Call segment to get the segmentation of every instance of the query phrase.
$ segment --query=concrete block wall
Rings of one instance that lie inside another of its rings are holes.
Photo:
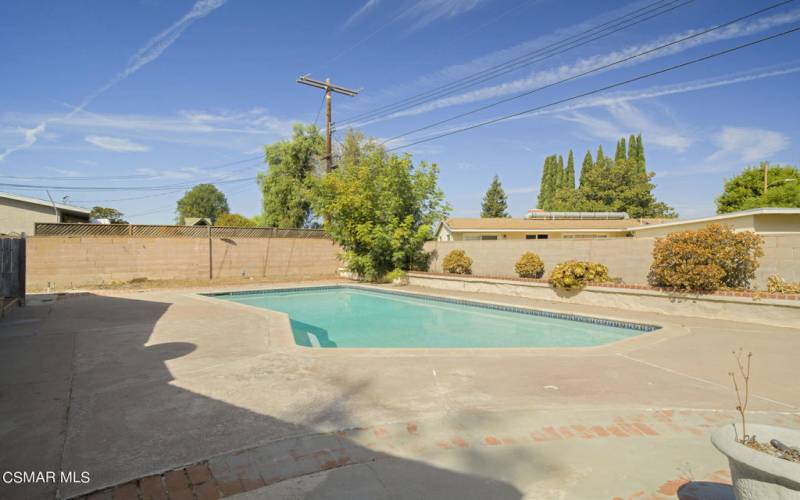
[[[442,272],[441,261],[452,249],[463,249],[473,261],[472,272],[477,275],[504,277],[515,277],[514,264],[525,251],[536,252],[544,262],[546,275],[557,263],[569,260],[587,260],[606,264],[611,276],[620,278],[627,284],[646,284],[652,257],[652,249],[656,238],[627,238],[589,239],[466,241],[433,241],[426,243],[426,250],[436,252],[430,270],[436,272]],[[761,259],[754,286],[765,290],[768,275],[778,274],[788,281],[800,281],[800,235],[765,235],[764,240],[764,255]]]
[[[766,288],[766,284],[768,276],[774,274],[779,274],[784,280],[792,282],[800,282],[800,234],[788,234],[786,235],[776,235],[762,236],[764,240],[764,257],[761,258],[756,280],[760,288]]]
[[[53,288],[62,289],[116,282],[123,282],[138,278],[157,280],[203,280],[209,278],[209,264],[214,278],[226,278],[244,276],[276,278],[306,278],[334,276],[339,266],[338,249],[331,240],[304,238],[258,238],[212,239],[210,246],[207,238],[156,238],[66,237],[34,236],[27,239],[27,286],[29,290]]]

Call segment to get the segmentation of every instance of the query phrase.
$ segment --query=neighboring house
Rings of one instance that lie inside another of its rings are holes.
[[[624,237],[631,236],[630,227],[639,225],[664,222],[669,219],[651,219],[633,220],[623,213],[592,213],[531,211],[528,218],[523,219],[505,218],[451,218],[439,224],[435,232],[436,238],[441,241],[527,239],[555,239],[559,238],[578,239]]]
[[[711,223],[718,223],[727,225],[738,231],[752,231],[764,235],[778,235],[795,234],[800,235],[800,208],[758,208],[694,219],[678,220],[672,220],[657,224],[632,228],[635,237],[643,237],[663,236],[671,232],[701,229]]]
[[[25,233],[29,235],[34,235],[35,222],[45,222],[86,223],[90,222],[90,210],[83,208],[15,194],[0,193],[0,234],[18,234]]]
[[[764,208],[736,212],[695,219],[631,219],[625,214],[603,213],[530,212],[528,219],[499,218],[451,218],[439,224],[435,231],[435,238],[440,241],[572,238],[572,239],[626,237],[644,237],[663,236],[672,232],[699,229],[716,222],[729,225],[736,230],[750,230],[762,234],[800,234],[800,208]]]

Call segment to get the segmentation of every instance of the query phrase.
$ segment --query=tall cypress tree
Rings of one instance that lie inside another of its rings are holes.
[[[637,162],[639,173],[646,174],[646,164],[644,148],[641,134],[638,134],[636,140],[637,148]]]
[[[557,176],[556,181],[554,185],[553,194],[563,187],[566,179],[566,174],[564,166],[563,156],[558,154],[557,165]]]
[[[563,186],[571,190],[575,190],[575,173],[573,152],[570,148],[568,155],[567,165],[565,174],[565,178]]]
[[[485,195],[482,202],[481,218],[500,217],[504,218],[509,216],[507,212],[507,197],[504,191],[497,175],[495,175],[492,182]]]
[[[631,134],[628,141],[628,151],[627,158],[633,161],[638,162],[638,157],[639,155],[638,150],[638,146],[635,135]]]
[[[542,171],[539,194],[537,202],[537,208],[541,209],[545,209],[545,205],[549,203],[549,194],[552,178],[551,157],[549,156],[545,158]]]
[[[593,166],[594,164],[591,153],[588,149],[583,160],[579,178],[579,186],[582,186],[584,183],[587,175]]]
[[[618,141],[615,154],[615,161],[626,160],[626,147],[625,138],[623,137]]]
[[[606,166],[606,161],[603,150],[602,145],[599,145],[594,166],[596,167],[603,168]]]

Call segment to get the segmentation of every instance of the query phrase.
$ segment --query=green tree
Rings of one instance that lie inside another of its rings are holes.
[[[627,159],[626,144],[624,136],[618,141],[616,150],[615,155],[615,161],[625,160]]]
[[[212,184],[200,184],[195,186],[184,195],[177,203],[177,219],[179,224],[184,224],[186,217],[209,218],[213,223],[222,214],[230,212],[225,195]]]
[[[128,222],[124,220],[124,214],[116,209],[106,207],[96,206],[91,209],[90,216],[91,219],[107,219],[113,224],[127,224]]]
[[[545,158],[542,171],[542,175],[540,185],[540,189],[537,201],[537,208],[547,210],[546,206],[549,204],[550,196],[552,191],[554,171],[551,155]]]
[[[587,150],[583,160],[579,178],[579,186],[584,184],[585,178],[588,172],[594,165],[594,161],[592,157],[591,152]]]
[[[638,171],[643,174],[647,174],[645,155],[643,143],[641,134],[638,134],[636,138],[637,163],[638,167]]]
[[[655,186],[651,181],[655,173],[641,174],[635,168],[635,162],[628,160],[613,161],[605,159],[605,165],[601,167],[597,165],[591,170],[580,189],[575,201],[575,210],[582,211],[603,211],[626,212],[632,217],[636,218],[649,217],[675,217],[675,211],[663,202],[658,202],[652,192]]]
[[[723,192],[716,200],[718,213],[725,213],[741,210],[765,207],[800,207],[800,170],[796,167],[787,165],[783,166],[770,166],[765,162],[759,167],[747,167],[738,175],[725,181]],[[764,167],[768,165],[768,188],[765,196],[764,192]]]
[[[595,165],[602,168],[606,165],[606,159],[603,150],[602,145],[599,145],[598,148],[596,156]]]
[[[567,165],[565,175],[565,180],[562,187],[564,187],[573,190],[575,189],[575,172],[573,151],[570,148],[568,155]]]
[[[247,217],[237,213],[225,213],[218,216],[214,224],[216,226],[239,227],[257,227],[258,225],[255,221]]]
[[[264,225],[272,227],[289,228],[303,227],[311,220],[311,206],[307,184],[308,179],[313,177],[320,158],[324,153],[324,138],[316,126],[295,124],[292,140],[283,140],[265,147],[265,160],[269,167],[267,173],[259,173],[258,180],[262,193],[262,221]]]
[[[507,197],[504,191],[497,175],[495,175],[489,188],[483,198],[481,214],[481,218],[504,218],[509,217],[507,210]]]
[[[639,155],[638,150],[638,146],[636,138],[633,134],[630,134],[628,141],[627,159],[634,160],[638,162]]]
[[[652,191],[656,186],[651,182],[655,174],[642,171],[643,159],[641,136],[635,137],[631,136],[627,146],[624,137],[617,142],[616,161],[604,156],[602,145],[598,147],[596,159],[593,163],[591,154],[587,151],[583,161],[580,176],[580,184],[576,190],[567,180],[561,188],[551,192],[546,191],[543,185],[540,197],[544,196],[545,202],[540,208],[553,211],[613,211],[626,212],[633,217],[669,217],[676,216],[674,210],[666,204],[657,201]],[[569,160],[564,178],[569,178]]]
[[[343,256],[348,269],[371,280],[380,279],[394,269],[414,269],[427,267],[428,256],[423,249],[424,242],[431,237],[434,223],[446,217],[449,209],[437,184],[438,167],[422,162],[415,166],[409,154],[401,156],[389,153],[372,141],[356,140],[352,144],[358,143],[358,153],[341,157],[337,170],[311,181],[312,205],[315,212],[328,220],[324,228],[344,251]]]
[[[559,154],[557,159],[556,176],[553,191],[555,192],[562,188],[565,183],[566,174],[565,170],[563,157]]]

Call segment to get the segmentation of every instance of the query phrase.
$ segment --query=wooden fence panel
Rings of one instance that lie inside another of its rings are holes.
[[[0,237],[0,299],[8,297],[24,300],[25,290],[25,239],[21,238],[16,238]]]

